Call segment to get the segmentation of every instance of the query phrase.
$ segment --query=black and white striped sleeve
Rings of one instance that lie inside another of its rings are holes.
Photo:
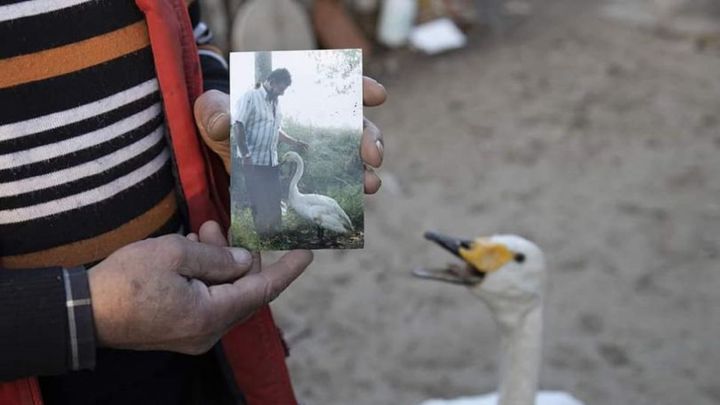
[[[213,89],[222,91],[229,94],[229,66],[221,50],[213,45],[212,41],[213,37],[212,33],[208,26],[201,20],[199,0],[190,3],[189,12],[196,42],[197,43],[203,77],[204,89],[205,91]]]

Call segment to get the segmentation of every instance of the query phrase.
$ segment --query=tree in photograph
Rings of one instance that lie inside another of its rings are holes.
[[[347,49],[343,50],[335,50],[324,52],[312,52],[308,55],[315,61],[318,77],[316,81],[318,84],[324,81],[331,84],[338,94],[345,94],[352,88],[352,84],[346,80],[353,74],[358,72],[362,65],[362,54],[359,50],[353,49]]]
[[[255,79],[256,83],[263,83],[270,74],[272,70],[272,54],[269,52],[256,52],[255,55]]]

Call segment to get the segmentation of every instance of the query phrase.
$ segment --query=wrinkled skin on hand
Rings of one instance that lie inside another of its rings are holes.
[[[247,318],[259,308],[275,298],[297,278],[312,261],[312,253],[308,251],[293,251],[284,255],[276,262],[260,270],[259,260],[244,249],[228,247],[219,225],[214,222],[206,222],[198,233],[186,236],[168,235],[133,243],[117,251],[88,271],[97,337],[99,346],[137,350],[166,350],[189,354],[200,354],[210,349],[230,327]]]

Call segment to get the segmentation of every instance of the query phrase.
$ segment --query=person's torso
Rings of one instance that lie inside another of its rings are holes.
[[[179,213],[169,145],[166,139],[162,102],[144,17],[131,0],[60,1],[54,2],[30,0],[1,3],[0,8],[0,141],[0,268],[32,268],[61,265],[66,267],[97,262],[124,245],[149,237],[182,231],[182,223]],[[172,353],[149,353],[99,349],[95,370],[42,378],[41,385],[46,403],[144,403],[188,403],[188,386],[194,379],[193,371],[207,362],[211,354],[201,359]]]
[[[60,9],[61,2],[24,1],[2,6],[0,13],[0,105],[4,106],[0,113],[0,267],[21,268],[59,265],[70,266],[97,262],[122,246],[149,236],[179,231],[180,227],[169,149],[165,137],[161,99],[146,27],[142,14],[132,2],[120,0],[93,0]]]
[[[246,142],[252,157],[253,164],[265,166],[277,166],[278,162],[277,151],[277,147],[282,118],[279,100],[275,99],[274,101],[268,100],[266,92],[261,85],[258,89],[252,90],[251,99],[251,110],[248,121],[245,125],[246,137]]]

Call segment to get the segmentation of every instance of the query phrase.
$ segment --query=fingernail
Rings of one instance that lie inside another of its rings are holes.
[[[372,79],[375,83],[376,84],[382,88],[385,89],[385,86],[381,83],[374,79]]]
[[[248,265],[252,263],[252,256],[247,250],[238,248],[232,248],[231,253],[236,263],[243,265]]]
[[[379,140],[376,140],[376,146],[380,155],[380,158],[383,158],[384,152],[384,146],[381,140],[377,139]]]
[[[208,121],[207,128],[208,132],[214,132],[214,128],[218,121],[223,118],[227,115],[225,112],[216,112],[210,117]]]

